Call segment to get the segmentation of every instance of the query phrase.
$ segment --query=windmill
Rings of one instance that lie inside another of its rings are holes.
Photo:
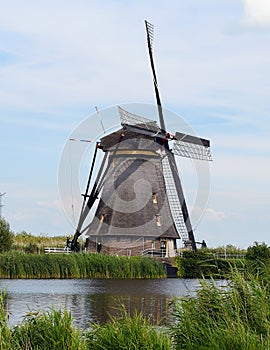
[[[111,254],[122,254],[138,255],[150,253],[165,256],[174,256],[176,249],[176,240],[181,238],[184,245],[196,251],[196,243],[185,198],[176,163],[175,157],[179,156],[208,161],[211,160],[209,140],[179,132],[172,134],[167,131],[165,124],[153,58],[153,25],[145,21],[147,37],[147,42],[158,112],[159,122],[133,114],[118,106],[121,125],[120,129],[102,137],[96,145],[85,193],[83,195],[83,202],[77,227],[73,239],[70,244],[72,250],[78,250],[78,239],[81,234],[85,233],[88,237],[86,246],[88,250],[98,252],[102,251]],[[94,182],[92,179],[98,150],[102,150],[104,154],[101,164]],[[95,214],[90,224],[85,224],[90,211],[98,201]]]

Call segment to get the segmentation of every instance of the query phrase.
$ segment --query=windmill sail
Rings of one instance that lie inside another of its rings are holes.
[[[187,205],[185,200],[183,191],[181,183],[177,170],[176,161],[175,163],[174,155],[169,149],[169,144],[167,140],[164,145],[168,152],[168,162],[170,170],[174,183],[176,192],[180,202],[181,206],[181,215],[179,211],[179,213],[186,227],[189,245],[191,245],[193,250],[196,251],[197,249],[193,231],[190,220]],[[156,98],[161,130],[167,135],[166,131],[162,108],[161,101],[159,93],[157,79],[155,71],[153,56],[153,37],[154,29],[153,25],[146,21],[145,22],[146,26],[147,38],[148,49],[150,61],[153,77],[154,86]]]
[[[210,151],[210,141],[206,139],[201,138],[191,135],[176,132],[175,137],[176,141],[174,142],[173,149],[174,154],[179,156],[201,160],[211,161],[212,159]]]
[[[147,130],[148,130],[152,131],[156,133],[161,131],[158,125],[157,125],[156,121],[139,116],[129,112],[122,108],[123,107],[118,106],[118,110],[120,118],[121,124],[122,126],[126,125],[133,126]]]
[[[171,211],[174,221],[177,230],[181,238],[184,243],[189,241],[188,232],[185,223],[183,215],[182,208],[176,188],[173,176],[172,177],[171,169],[169,161],[168,156],[165,156],[162,160],[162,165],[164,178],[166,187],[166,191]]]
[[[153,80],[156,98],[157,103],[160,126],[163,132],[164,130],[165,132],[165,124],[162,109],[161,101],[159,93],[157,80],[154,63],[153,56],[153,48],[154,30],[154,26],[150,23],[146,21],[145,21],[147,36],[147,42],[149,55],[152,72],[153,76]]]

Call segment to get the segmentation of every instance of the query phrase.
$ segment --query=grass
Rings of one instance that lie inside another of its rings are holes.
[[[166,277],[166,272],[162,263],[154,259],[143,257],[121,257],[98,254],[47,254],[26,254],[19,252],[9,252],[0,254],[0,278],[38,278],[42,279],[55,278],[141,278],[159,278]]]

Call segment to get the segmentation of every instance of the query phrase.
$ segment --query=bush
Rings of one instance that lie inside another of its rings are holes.
[[[25,246],[25,253],[32,254],[37,253],[39,252],[39,248],[38,248],[37,244],[31,242],[29,243]]]
[[[253,246],[248,247],[246,255],[246,259],[251,260],[259,260],[264,261],[270,258],[270,248],[264,242],[260,244],[257,242],[255,242]]]
[[[188,251],[184,251],[182,257],[176,256],[175,263],[178,269],[178,276],[182,278],[227,278],[227,276],[231,270],[231,266],[237,266],[240,270],[244,268],[244,260],[238,259],[217,259],[213,254],[205,250],[201,250],[196,252]]]

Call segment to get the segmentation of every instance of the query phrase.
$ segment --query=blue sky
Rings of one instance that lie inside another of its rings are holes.
[[[5,192],[3,213],[15,233],[24,230],[33,234],[63,235],[73,233],[73,228],[63,211],[58,191],[57,177],[59,160],[66,142],[77,126],[94,113],[97,105],[100,111],[117,104],[136,103],[150,104],[155,102],[145,39],[144,18],[155,24],[155,40],[154,47],[159,86],[164,107],[181,116],[199,135],[211,140],[214,161],[210,164],[211,176],[211,191],[203,218],[195,224],[197,240],[205,239],[211,247],[230,243],[240,247],[247,247],[255,241],[270,243],[268,222],[270,202],[269,178],[270,130],[269,124],[270,24],[270,6],[268,0],[175,0],[169,2],[161,1],[49,1],[44,2],[11,0],[2,4],[0,16],[0,82],[1,162],[0,193]],[[190,208],[194,200],[194,187],[189,177],[193,167],[182,161],[184,185]],[[92,124],[82,137],[86,137],[102,131],[94,115]]]

